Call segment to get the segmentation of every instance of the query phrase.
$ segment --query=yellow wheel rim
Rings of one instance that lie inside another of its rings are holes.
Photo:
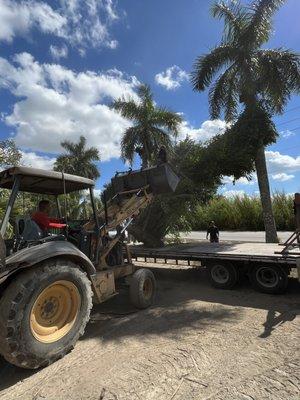
[[[70,281],[61,280],[54,283],[43,290],[35,301],[30,314],[30,326],[33,336],[39,341],[45,343],[52,343],[59,340],[70,332],[76,320],[81,304],[81,298],[77,287]]]

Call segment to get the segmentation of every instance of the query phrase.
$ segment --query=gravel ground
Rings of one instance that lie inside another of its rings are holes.
[[[122,293],[107,303],[95,307],[85,335],[69,355],[49,367],[35,372],[18,369],[0,359],[0,399],[5,400],[20,399],[49,400],[66,399],[125,400],[197,400],[300,400],[300,366],[299,344],[300,340],[300,303],[299,284],[295,279],[291,279],[287,294],[279,296],[264,295],[253,291],[246,282],[234,291],[220,291],[210,287],[203,269],[169,266],[152,266],[158,282],[158,292],[155,305],[150,309],[136,312],[129,304],[127,292]]]

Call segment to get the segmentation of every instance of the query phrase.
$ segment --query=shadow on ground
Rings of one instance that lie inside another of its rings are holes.
[[[31,371],[19,368],[16,367],[6,362],[3,357],[0,356],[0,378],[1,376],[0,383],[0,399],[1,397],[1,391],[20,382],[29,377],[35,373],[35,371]]]
[[[227,322],[238,321],[242,318],[243,308],[256,308],[268,311],[267,318],[260,337],[266,337],[270,335],[277,325],[293,320],[300,311],[300,303],[299,284],[296,279],[290,279],[288,292],[284,295],[270,295],[259,293],[250,288],[247,281],[242,282],[237,289],[228,291],[213,289],[206,278],[205,269],[184,268],[170,269],[163,267],[152,267],[158,282],[158,292],[156,301],[154,306],[147,310],[136,310],[130,304],[127,291],[123,291],[120,295],[101,305],[94,307],[91,322],[83,339],[100,336],[103,341],[118,340],[133,335],[137,336],[158,335],[178,336],[178,332],[183,331],[187,327],[193,327],[200,331],[217,324],[221,320]],[[205,303],[215,303],[215,307],[206,309]]]
[[[288,293],[280,296],[273,296],[258,293],[251,289],[246,282],[242,283],[238,289],[229,291],[217,290],[211,287],[206,277],[204,269],[186,268],[169,268],[157,267],[152,268],[158,283],[158,292],[154,307],[146,310],[137,310],[130,304],[128,290],[123,288],[118,296],[100,305],[94,306],[90,321],[82,340],[99,337],[103,342],[118,341],[131,336],[136,336],[146,341],[153,335],[167,336],[177,340],[180,335],[184,335],[185,329],[194,328],[196,333],[212,328],[222,322],[238,323],[243,318],[243,308],[254,308],[267,310],[267,318],[262,329],[261,338],[265,338],[272,334],[273,330],[280,324],[293,320],[300,311],[299,283],[294,279],[290,280]],[[33,375],[35,371],[22,370],[7,363],[4,359],[0,357],[0,391],[5,389]],[[213,303],[213,307],[208,304],[206,308],[206,303]]]

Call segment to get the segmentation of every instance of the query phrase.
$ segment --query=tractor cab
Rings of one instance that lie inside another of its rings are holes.
[[[50,241],[55,241],[68,240],[80,249],[82,247],[83,252],[89,257],[87,232],[83,233],[82,227],[85,221],[72,220],[68,215],[67,202],[67,195],[71,193],[84,191],[88,190],[92,209],[92,214],[91,219],[97,221],[97,215],[93,193],[94,181],[89,179],[60,172],[50,171],[25,167],[14,167],[0,172],[0,188],[10,190],[10,195],[7,204],[6,210],[2,220],[0,233],[3,238],[7,237],[6,233],[10,222],[13,228],[13,233],[10,238],[5,240],[7,256],[25,247],[31,246]],[[60,228],[51,228],[44,230],[36,223],[32,217],[33,210],[24,211],[27,207],[25,193],[35,194],[36,205],[33,207],[37,209],[39,201],[45,198],[51,203],[52,215],[61,221]],[[23,215],[18,215],[14,217],[14,207],[18,197],[23,209]]]

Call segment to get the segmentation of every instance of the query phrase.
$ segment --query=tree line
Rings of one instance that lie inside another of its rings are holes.
[[[264,231],[264,226],[263,213],[260,198],[256,196],[243,195],[230,198],[219,196],[212,198],[207,204],[198,204],[192,217],[190,223],[190,230],[206,230],[209,222],[214,220],[218,227],[222,230],[257,231]],[[295,228],[295,219],[293,207],[293,196],[283,193],[275,193],[272,197],[272,206],[275,220],[278,231],[293,231]]]

